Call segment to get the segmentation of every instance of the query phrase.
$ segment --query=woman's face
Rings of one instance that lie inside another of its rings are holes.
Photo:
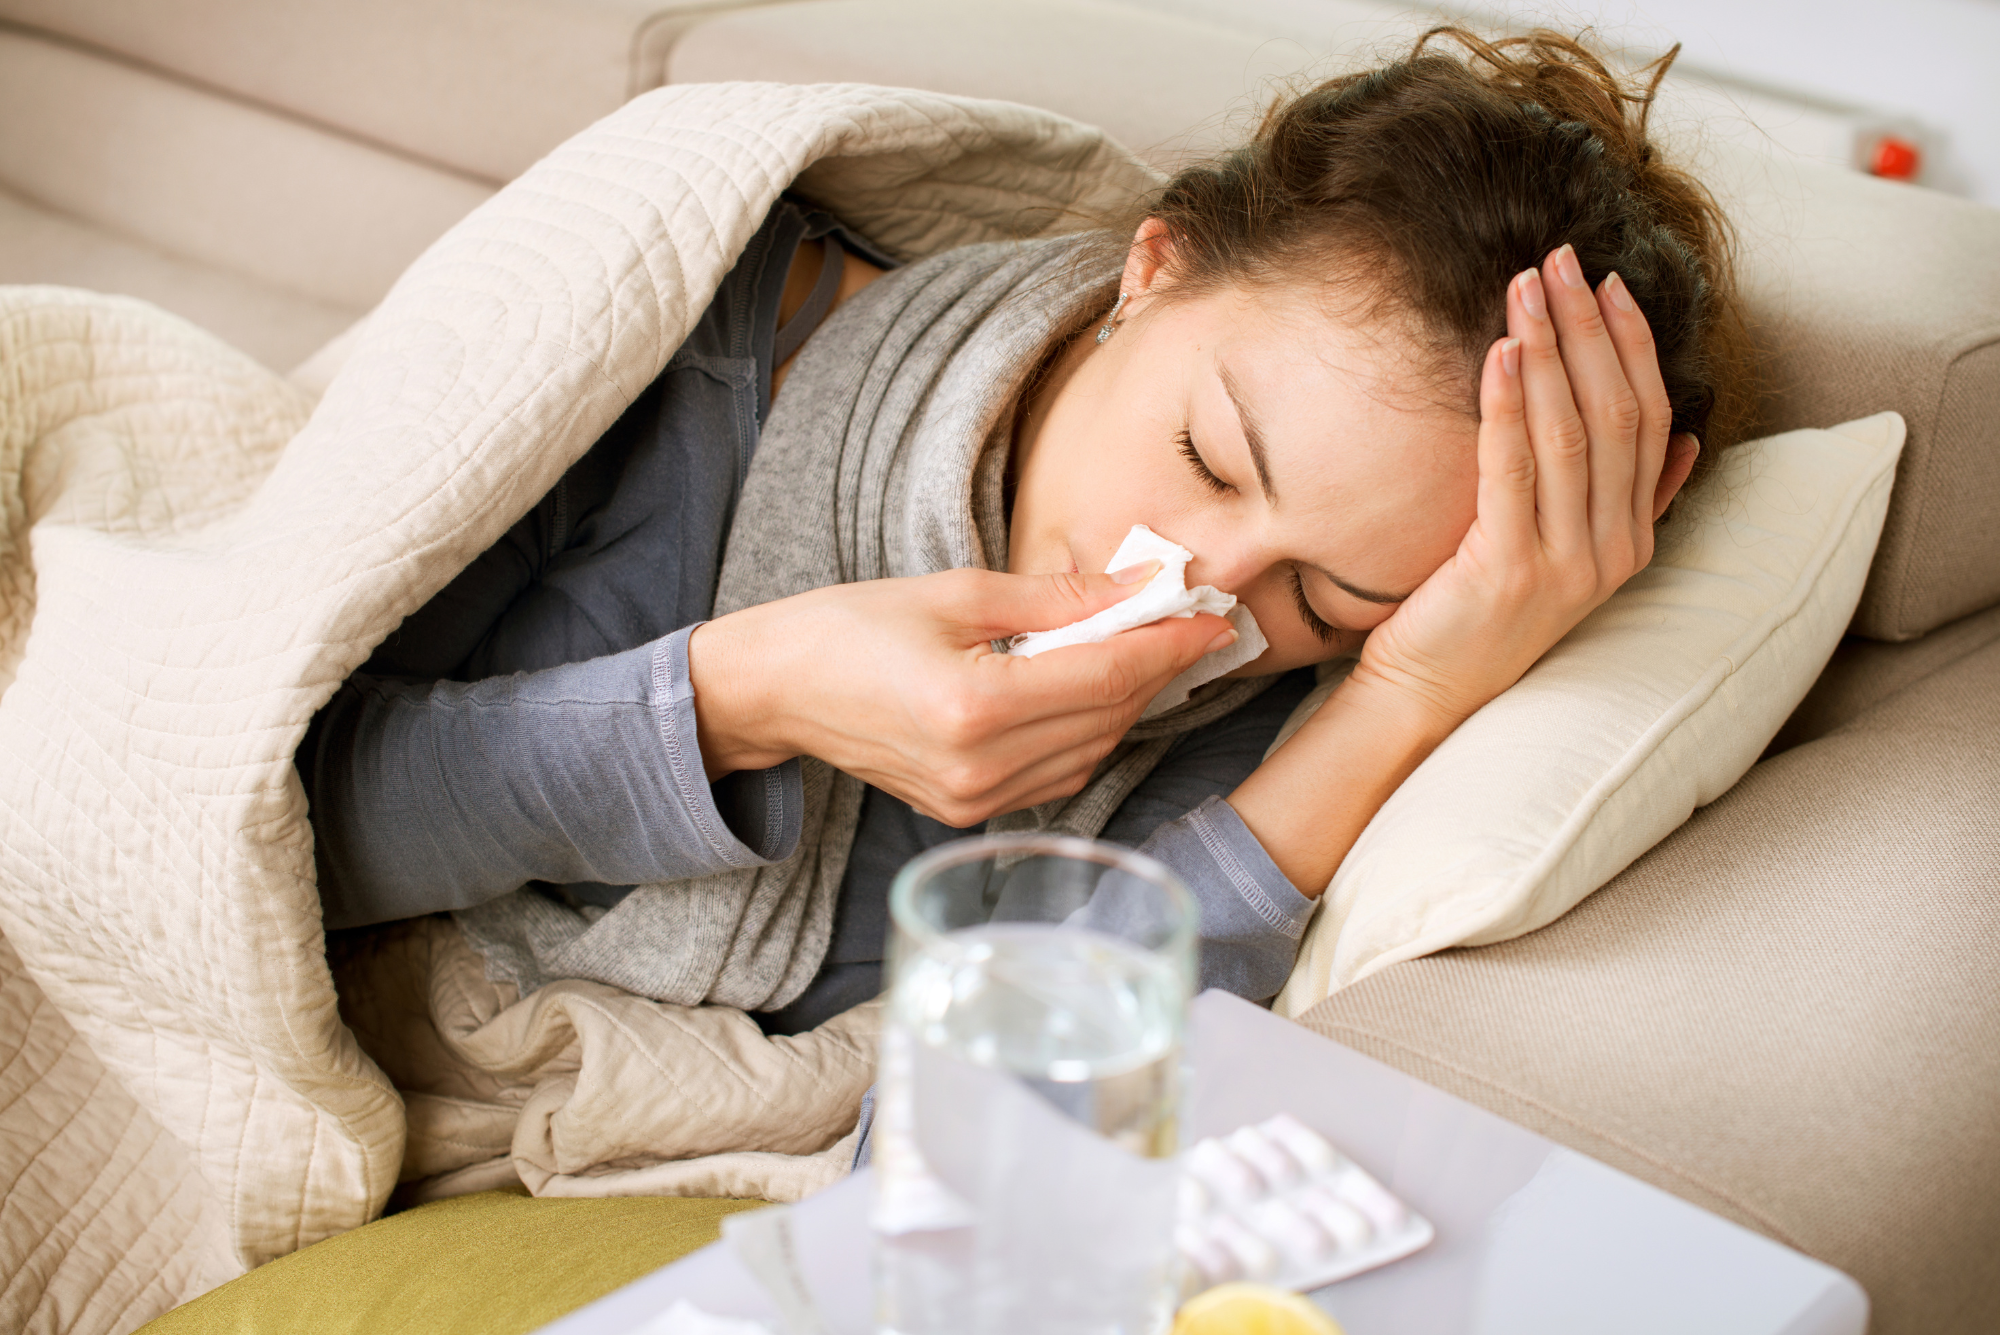
[[[1463,412],[1432,401],[1409,343],[1370,324],[1340,321],[1313,295],[1231,288],[1208,296],[1160,300],[1143,232],[1125,276],[1125,319],[1102,345],[1087,333],[1062,354],[1030,404],[1017,434],[1009,567],[1016,573],[1103,570],[1132,525],[1142,523],[1193,552],[1187,583],[1214,585],[1246,602],[1270,644],[1270,651],[1236,675],[1262,674],[1322,661],[1351,648],[1455,551],[1475,516],[1477,423]]]

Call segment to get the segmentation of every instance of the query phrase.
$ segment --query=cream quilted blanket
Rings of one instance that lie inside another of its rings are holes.
[[[671,88],[643,97],[559,149],[445,236],[398,282],[317,405],[248,359],[142,303],[54,289],[0,288],[0,1006],[0,1329],[121,1332],[249,1267],[368,1220],[403,1175],[520,1173],[537,1191],[802,1192],[835,1172],[868,1060],[865,1010],[797,1043],[766,1043],[734,1012],[678,1012],[587,985],[560,984],[523,1002],[485,982],[450,933],[420,923],[341,969],[350,991],[344,1023],[320,930],[307,811],[290,759],[312,714],[379,640],[526,510],[656,374],[780,190],[793,184],[901,254],[1080,226],[1152,183],[1144,168],[1092,130],[1016,106],[854,86],[717,85]]]

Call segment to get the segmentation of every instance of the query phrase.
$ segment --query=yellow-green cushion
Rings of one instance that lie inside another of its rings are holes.
[[[718,1238],[722,1216],[763,1204],[757,1201],[674,1198],[535,1199],[519,1187],[445,1200],[402,1212],[280,1258],[143,1326],[141,1335],[273,1335],[312,1332],[316,1335],[514,1335],[530,1331]]]

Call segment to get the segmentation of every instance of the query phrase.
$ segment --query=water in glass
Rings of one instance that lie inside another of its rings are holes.
[[[1172,1288],[1180,1045],[1188,988],[1185,953],[1081,926],[1068,921],[990,921],[903,943],[885,1031],[875,1142],[879,1328],[891,1335],[1152,1335],[1167,1325]]]

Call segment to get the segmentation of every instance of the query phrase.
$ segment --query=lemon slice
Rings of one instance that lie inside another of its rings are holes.
[[[1232,1283],[1210,1288],[1181,1306],[1172,1329],[1172,1335],[1344,1335],[1340,1326],[1306,1298],[1289,1291],[1258,1284]]]

